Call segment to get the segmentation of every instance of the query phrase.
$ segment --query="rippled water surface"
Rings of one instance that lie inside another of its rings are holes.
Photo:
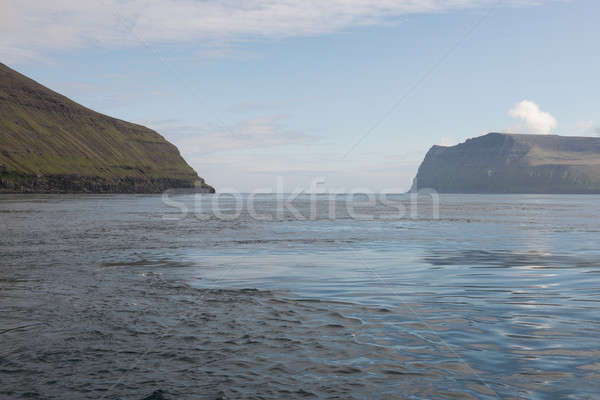
[[[391,199],[404,205],[404,217],[388,205],[359,203],[356,208],[373,219],[351,219],[342,200],[333,202],[326,197],[299,196],[293,204],[301,218],[292,210],[276,211],[277,198],[267,195],[254,197],[254,210],[262,216],[258,221],[245,209],[238,218],[216,218],[234,213],[237,203],[229,198],[178,196],[167,205],[160,196],[2,196],[0,204],[0,398],[81,399],[142,399],[154,393],[154,398],[176,399],[301,398],[412,399],[472,398],[591,399],[600,395],[600,196],[441,196],[438,219],[428,198],[415,203],[404,195]]]

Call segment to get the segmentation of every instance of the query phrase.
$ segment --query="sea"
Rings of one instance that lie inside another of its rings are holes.
[[[428,193],[378,196],[245,194],[81,195],[0,195],[0,399],[556,399],[600,399],[600,195],[440,195]]]

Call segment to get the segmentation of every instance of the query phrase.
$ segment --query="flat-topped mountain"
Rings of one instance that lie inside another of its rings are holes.
[[[130,192],[158,192],[172,188],[186,188],[194,191],[215,192],[182,158],[177,148],[151,129],[104,115],[89,109],[45,87],[0,63],[0,192]]]
[[[600,193],[600,138],[592,137],[568,137],[553,135],[537,135],[490,133],[454,146],[433,146],[428,152],[419,168],[411,190],[429,188],[443,193]]]

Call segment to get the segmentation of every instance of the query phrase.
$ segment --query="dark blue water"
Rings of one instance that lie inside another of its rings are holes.
[[[279,212],[275,195],[243,196],[239,215],[233,198],[178,196],[166,204],[160,196],[5,196],[0,199],[0,398],[78,399],[82,398],[141,399],[159,389],[166,399],[256,398],[484,398],[581,399],[596,398],[600,392],[600,196],[441,196],[438,213],[429,197],[414,202],[407,196],[392,196],[387,203],[368,204],[355,198],[355,207],[365,218],[351,218],[344,198],[300,196],[293,203],[295,209]]]

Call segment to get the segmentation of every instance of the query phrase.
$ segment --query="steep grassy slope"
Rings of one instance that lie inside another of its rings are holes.
[[[527,135],[491,133],[451,147],[433,146],[428,152],[413,183],[413,189],[431,188],[444,193],[600,193],[600,138],[588,137],[565,137],[553,135]]]
[[[86,108],[53,91],[0,63],[0,191],[29,192],[157,192],[170,188],[195,188],[206,191],[212,191],[180,155],[178,149],[157,133],[145,127],[106,116]]]

